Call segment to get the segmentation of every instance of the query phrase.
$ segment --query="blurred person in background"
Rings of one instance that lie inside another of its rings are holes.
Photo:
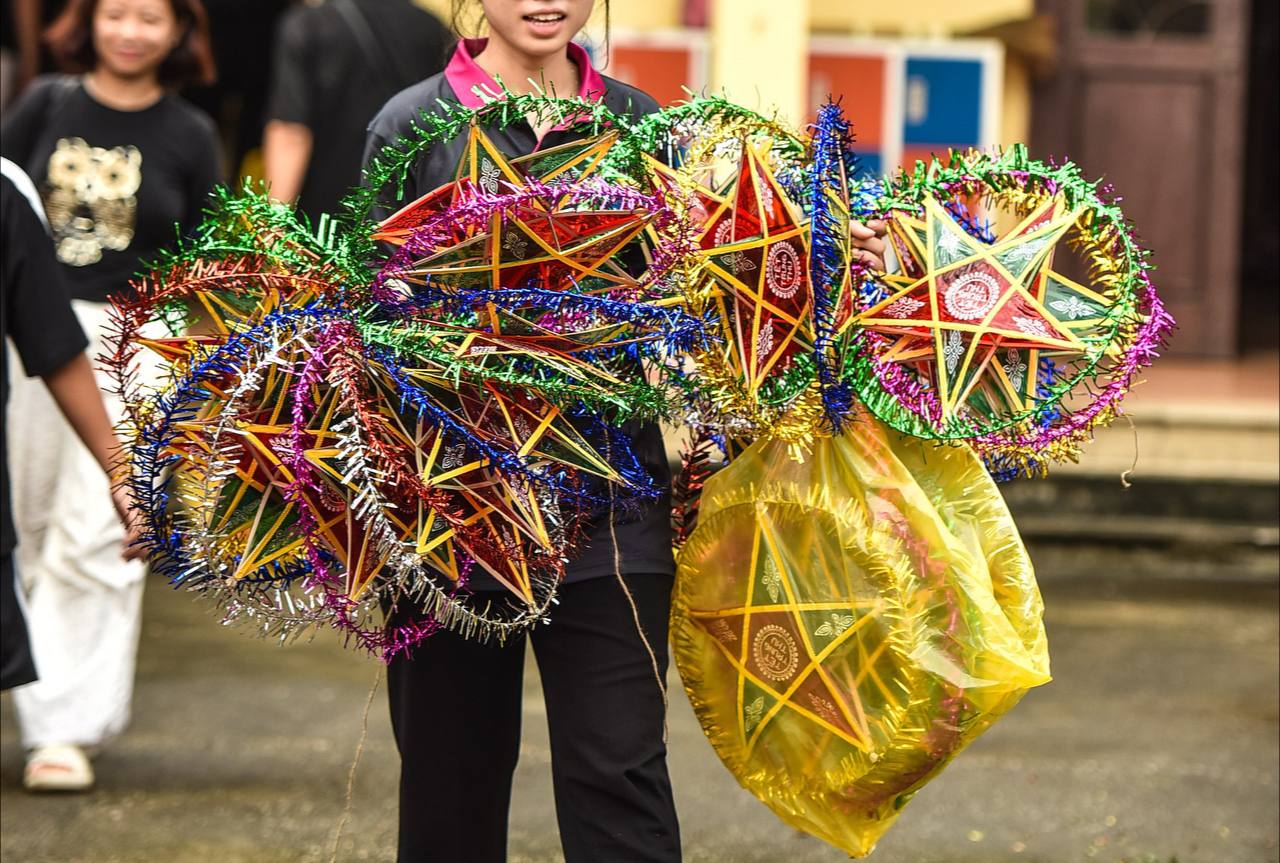
[[[50,69],[51,59],[41,43],[41,31],[50,23],[60,6],[59,0],[0,0],[0,111],[6,109],[40,72]]]
[[[109,296],[129,290],[129,280],[144,262],[199,222],[208,193],[218,179],[218,153],[212,121],[171,92],[187,82],[213,80],[214,70],[204,10],[198,0],[70,0],[45,35],[53,54],[68,70],[84,74],[38,77],[3,119],[1,152],[28,172],[42,197],[64,282],[95,357],[109,326]],[[39,681],[14,692],[23,743],[28,753],[23,785],[31,790],[83,790],[95,779],[87,755],[126,726],[129,716],[139,629],[145,562],[120,560],[121,530],[103,474],[92,456],[51,409],[39,387],[15,387],[9,415],[19,573],[28,589],[28,624]],[[112,393],[104,393],[109,415],[118,420],[122,406]]]
[[[389,98],[403,89],[443,70],[453,39],[447,27],[412,0],[328,0],[318,5],[297,5],[283,16],[277,34],[263,148],[264,176],[274,197],[294,203],[315,223],[321,213],[336,213],[340,199],[360,180],[366,126]]]
[[[210,33],[218,75],[216,82],[210,86],[194,86],[182,90],[183,96],[212,117],[222,133],[223,154],[227,168],[224,172],[234,182],[245,176],[261,177],[261,146],[276,27],[282,14],[293,5],[289,0],[202,0],[208,13]]]
[[[65,419],[105,476],[109,474],[119,448],[86,353],[88,341],[78,322],[62,282],[64,277],[42,220],[44,211],[29,178],[13,163],[0,158],[0,330],[10,342],[28,377],[40,377]],[[10,514],[6,424],[0,411],[0,640],[0,689],[5,690],[30,683],[37,678],[21,602],[17,595],[13,554],[17,538]],[[132,545],[138,534],[139,519],[130,510],[127,492],[120,486],[110,492],[116,512],[127,532],[121,552],[124,559],[139,558],[143,549]],[[7,403],[9,392],[9,351],[0,352],[0,410]]]

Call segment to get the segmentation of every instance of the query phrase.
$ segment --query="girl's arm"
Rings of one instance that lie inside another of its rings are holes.
[[[108,478],[112,477],[120,447],[105,409],[88,357],[83,352],[59,368],[42,378],[63,415]],[[122,552],[126,560],[136,559],[144,555],[144,550],[134,544],[141,532],[141,521],[130,506],[129,494],[125,488],[112,482],[112,498],[118,515],[127,530]]]
[[[17,83],[15,93],[20,95],[35,78],[39,72],[41,47],[40,39],[41,31],[41,0],[12,0],[13,23],[16,34],[18,56]]]

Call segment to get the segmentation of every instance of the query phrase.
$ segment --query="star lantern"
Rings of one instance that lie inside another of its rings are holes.
[[[848,322],[884,336],[888,342],[879,360],[909,366],[938,393],[944,423],[957,416],[1029,411],[1038,401],[1036,369],[1041,356],[1068,358],[1086,353],[1090,347],[1084,340],[1110,303],[1108,299],[1052,270],[1055,249],[1076,223],[1081,211],[1068,211],[1060,196],[1045,200],[1008,232],[989,245],[972,236],[935,197],[925,199],[923,218],[895,213],[888,225],[893,247],[902,263],[901,273],[879,276],[888,294]]]

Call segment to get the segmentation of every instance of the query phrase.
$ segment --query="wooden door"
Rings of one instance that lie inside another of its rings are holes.
[[[1073,158],[1090,177],[1104,176],[1124,198],[1124,210],[1138,224],[1141,241],[1154,252],[1155,280],[1179,325],[1171,351],[1183,355],[1230,356],[1236,352],[1241,194],[1243,167],[1243,99],[1246,71],[1247,0],[1040,0],[1041,8],[1057,17],[1060,41],[1059,68],[1039,85],[1033,113],[1033,143],[1036,153]]]

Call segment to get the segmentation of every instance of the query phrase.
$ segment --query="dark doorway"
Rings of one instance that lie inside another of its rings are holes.
[[[1247,0],[1039,0],[1039,7],[1057,18],[1060,37],[1058,70],[1038,84],[1033,110],[1032,142],[1037,153],[1074,158],[1087,176],[1106,178],[1123,197],[1126,214],[1138,224],[1141,242],[1153,251],[1156,285],[1180,325],[1169,350],[1170,354],[1233,357],[1239,349],[1242,216],[1244,212],[1245,96],[1249,49],[1250,12]]]
[[[1254,0],[1251,17],[1246,129],[1244,207],[1241,233],[1240,347],[1242,353],[1274,351],[1280,346],[1280,197],[1280,138],[1277,133],[1280,117],[1280,71],[1277,61],[1280,48],[1280,5],[1272,0]]]

